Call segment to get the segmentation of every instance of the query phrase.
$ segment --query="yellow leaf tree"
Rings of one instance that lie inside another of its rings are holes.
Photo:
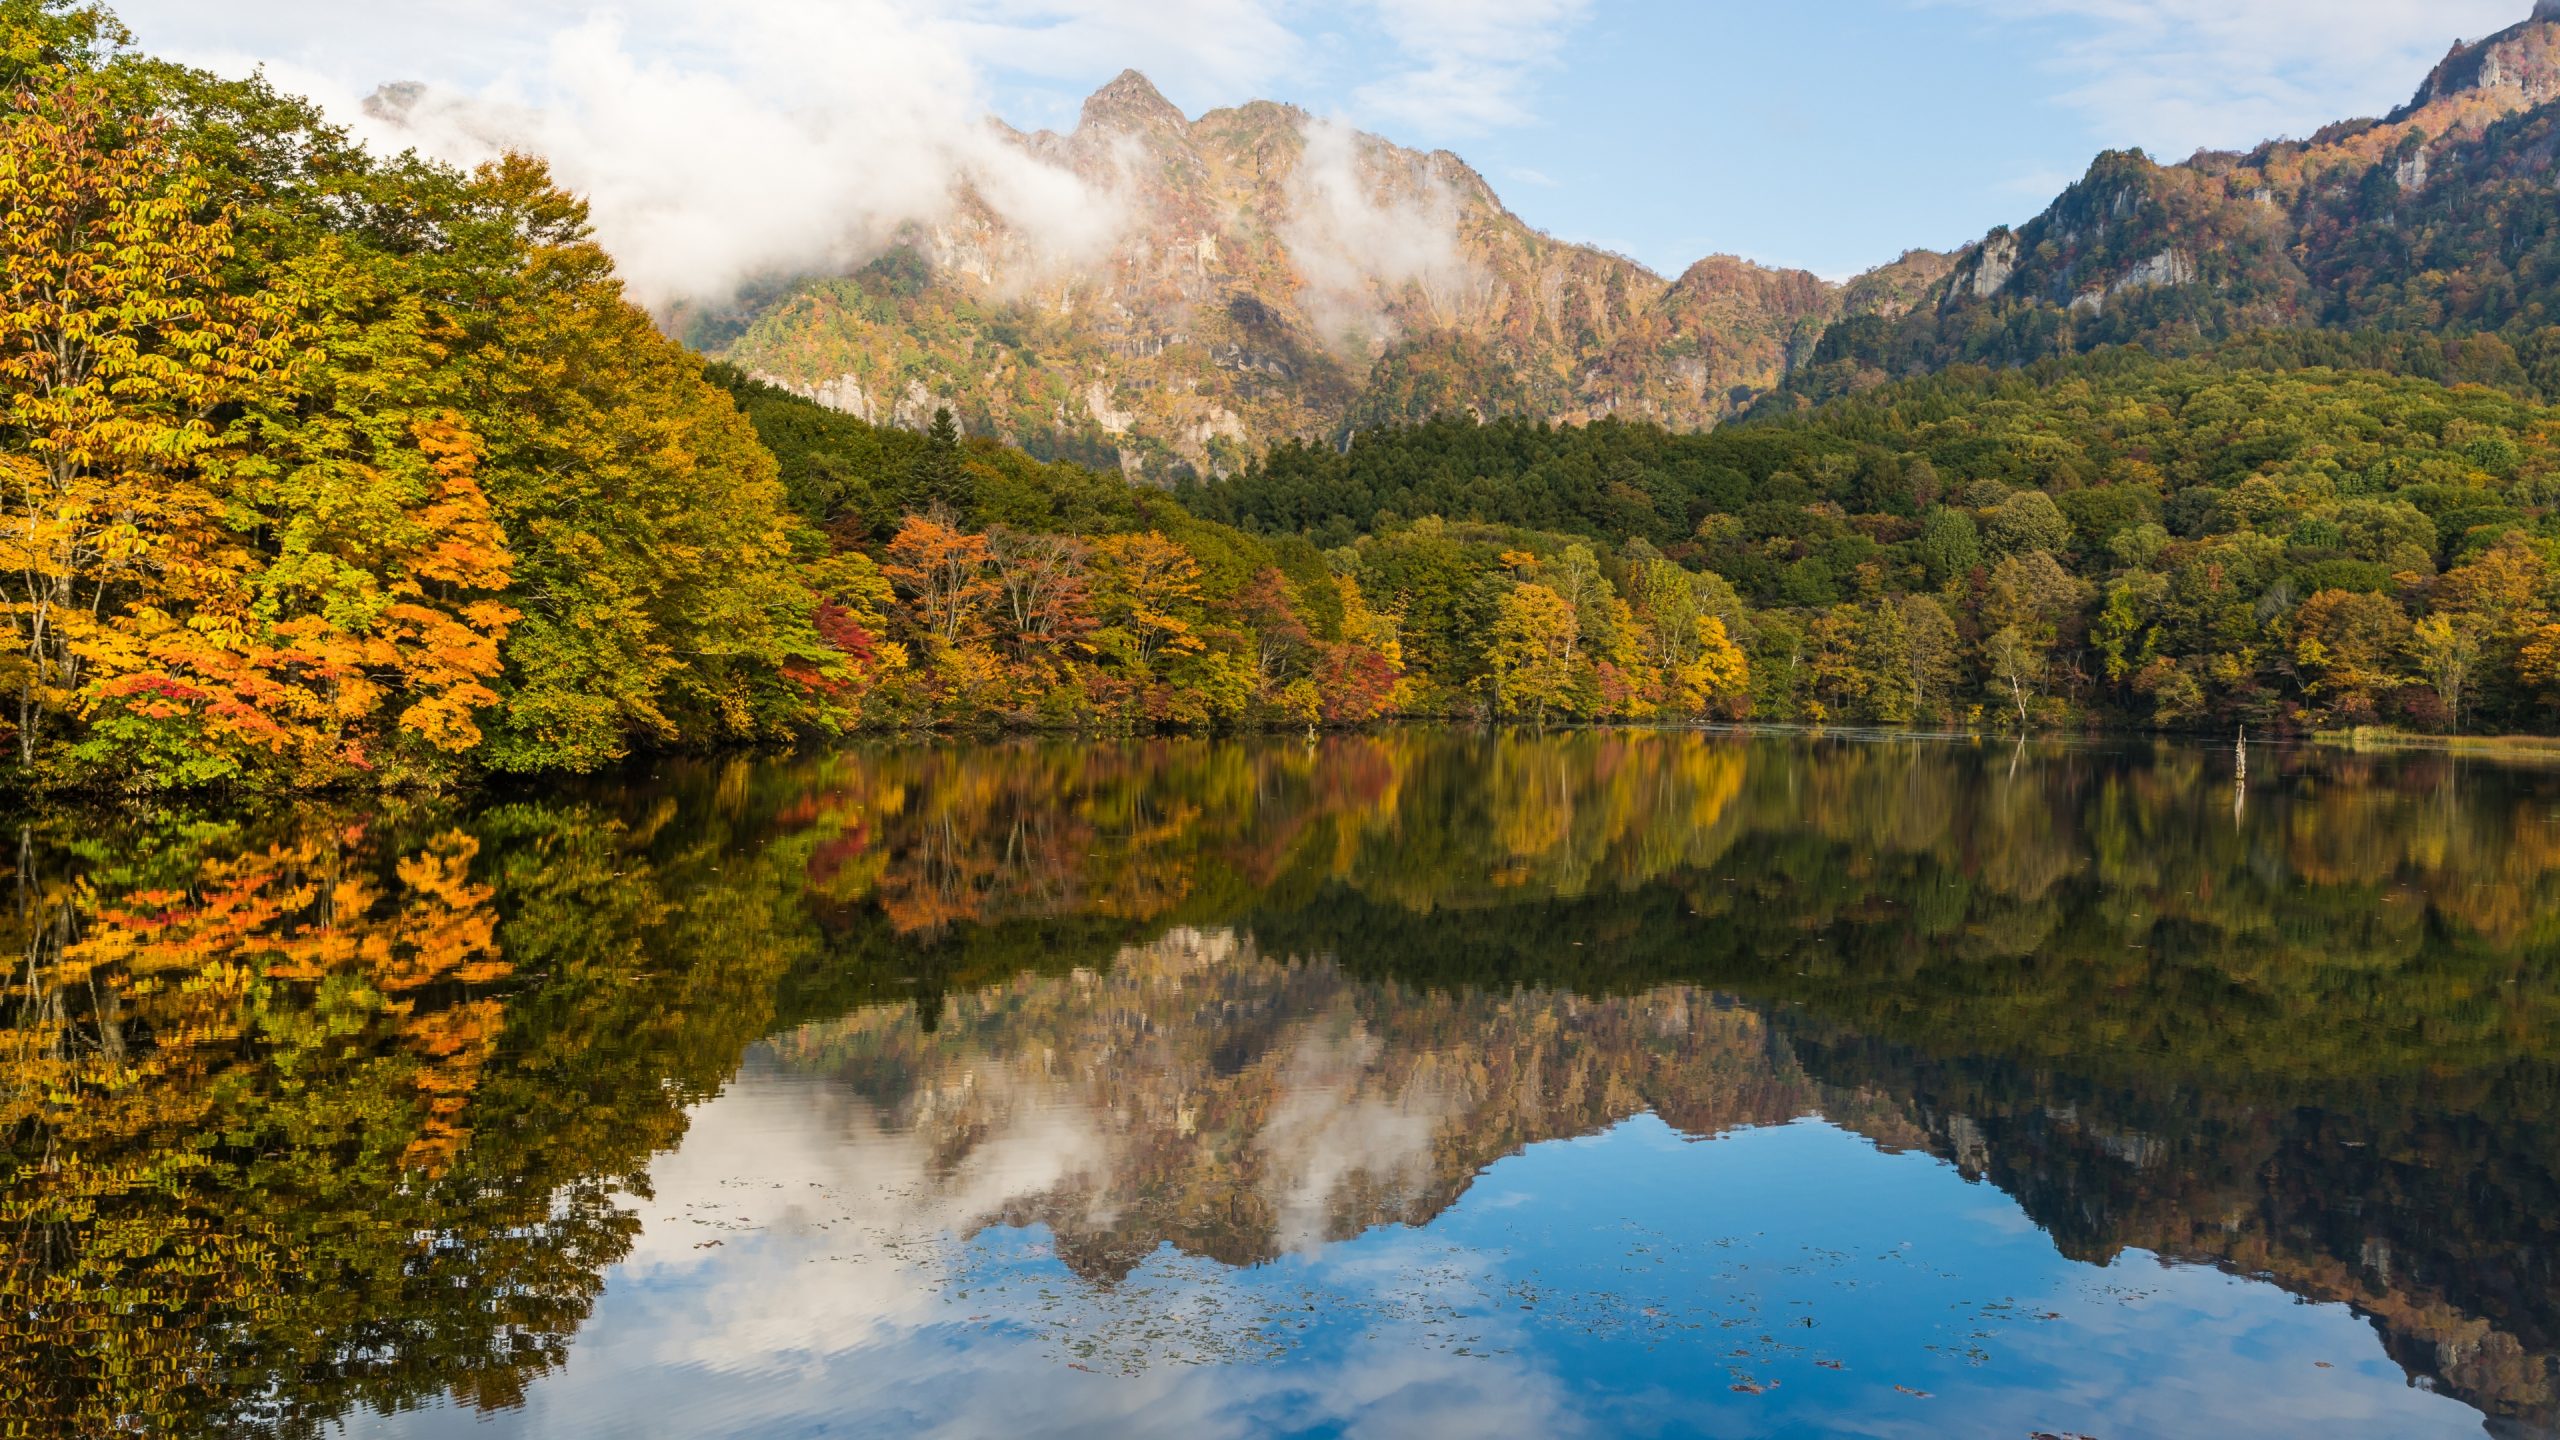
[[[231,246],[228,223],[205,215],[207,187],[158,124],[121,116],[97,83],[67,76],[17,91],[0,123],[0,568],[5,566],[11,643],[7,666],[20,763],[34,766],[73,713],[105,706],[148,722],[188,714],[217,734],[270,738],[276,730],[253,650],[244,552],[203,469],[221,437],[208,417],[220,406],[245,399],[276,370],[288,343],[261,302],[227,297],[218,274]]]
[[[1200,565],[1184,547],[1159,532],[1107,537],[1093,546],[1094,594],[1097,612],[1107,625],[1123,630],[1130,640],[1138,666],[1149,669],[1160,653],[1195,654],[1206,648],[1200,636],[1202,590]]]
[[[1581,634],[1574,607],[1557,591],[1536,583],[1517,584],[1501,598],[1488,658],[1498,712],[1543,724],[1551,711],[1563,711],[1572,701],[1577,677],[1575,654]]]
[[[420,761],[406,752],[447,755],[468,751],[482,740],[478,713],[495,703],[502,644],[517,613],[501,601],[515,562],[480,480],[487,446],[460,408],[459,388],[437,321],[385,266],[330,240],[287,264],[278,278],[308,339],[282,383],[231,427],[234,441],[211,465],[240,510],[256,516],[265,542],[251,588],[283,719],[307,775],[324,779],[333,768],[378,769],[395,760],[412,775]]]

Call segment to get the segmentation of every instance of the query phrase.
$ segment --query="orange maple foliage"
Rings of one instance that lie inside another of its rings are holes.
[[[985,536],[963,532],[940,518],[910,514],[889,547],[883,572],[912,604],[917,631],[948,648],[972,633],[985,611],[1001,590],[988,571],[995,558]]]

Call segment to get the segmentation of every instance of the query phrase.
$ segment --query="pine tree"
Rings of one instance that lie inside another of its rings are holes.
[[[950,409],[938,406],[927,434],[925,446],[917,458],[904,501],[910,513],[922,513],[939,507],[963,516],[973,513],[975,485],[962,463],[959,429]]]

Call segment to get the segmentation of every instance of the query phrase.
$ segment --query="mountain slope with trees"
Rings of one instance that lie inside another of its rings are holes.
[[[1490,526],[1583,536],[1618,574],[1658,563],[1700,576],[1750,657],[1752,714],[1772,720],[2033,726],[2071,724],[2553,728],[2559,691],[2560,413],[2499,391],[2356,371],[2255,369],[2123,350],[2004,371],[1965,366],[1786,417],[1685,436],[1642,424],[1566,427],[1453,420],[1364,436],[1346,451],[1286,446],[1242,478],[1176,492],[1199,515],[1331,546],[1380,608],[1401,616],[1408,651],[1464,653],[1485,631],[1481,610],[1451,597],[1423,560]]]
[[[483,772],[590,772],[644,751],[806,742],[863,730],[1041,728],[1103,733],[1472,717],[1545,722],[1755,718],[1868,724],[2550,728],[2560,689],[2560,417],[2545,407],[2560,347],[2429,326],[2399,333],[2261,329],[2180,361],[2125,347],[2002,370],[1967,366],[1701,434],[1654,422],[1478,419],[1467,350],[1381,353],[1368,392],[1382,400],[1347,445],[1292,443],[1170,488],[997,441],[940,406],[922,427],[868,421],[686,352],[627,301],[578,204],[524,158],[469,173],[364,153],[301,101],[134,54],[102,11],[53,0],[1,0],[0,522],[12,643],[0,670],[14,782],[88,789],[446,785]],[[2525,27],[2412,113],[2452,114]],[[1928,264],[1852,287],[1879,314],[1908,302]],[[1793,283],[1736,267],[1689,297],[1740,287],[1784,309]],[[2509,224],[2445,197],[2444,229]],[[2484,130],[2492,151],[2542,124],[2537,111]],[[1524,417],[1562,403],[1532,387],[1515,396]],[[1045,385],[1073,366],[1023,363]]]
[[[482,772],[590,772],[644,751],[795,742],[869,729],[1028,725],[1089,731],[1359,722],[1482,704],[1534,714],[1705,715],[1739,708],[1744,662],[1677,573],[1679,594],[1641,620],[1605,586],[1590,547],[1529,536],[1476,546],[1463,561],[1512,612],[1504,642],[1414,672],[1387,617],[1313,547],[1197,520],[1159,491],[961,434],[946,412],[921,436],[880,428],[704,365],[627,301],[577,202],[521,157],[468,173],[364,153],[299,100],[138,55],[103,10],[49,0],[0,0],[0,540],[10,781],[29,787],[125,790],[445,785]]]
[[[2560,199],[2560,10],[2543,4],[2523,23],[2453,50],[2408,103],[2385,118],[2330,124],[2306,140],[2273,140],[2245,153],[2207,152],[2168,166],[2137,150],[2106,153],[2042,215],[1969,246],[1932,290],[1898,316],[1847,316],[1827,331],[1812,361],[1787,387],[1799,404],[1957,363],[2015,364],[2134,342],[2165,354],[2194,354],[2255,332],[2319,330],[2355,334],[2367,355],[2387,356],[2413,336],[2475,336],[2461,366],[2498,379],[2529,376],[2541,398],[2560,398]]]
[[[1459,412],[1578,420],[1618,414],[1694,429],[1723,419],[1807,358],[1826,325],[1847,313],[1899,314],[1948,264],[1920,251],[1850,287],[1719,255],[1668,281],[1626,258],[1549,238],[1511,214],[1485,179],[1449,152],[1421,154],[1266,101],[1188,118],[1133,71],[1091,96],[1071,134],[1013,135],[1020,146],[1085,183],[1117,224],[1106,253],[1065,259],[973,194],[941,225],[910,228],[902,245],[852,274],[806,280],[752,307],[735,332],[697,331],[730,363],[865,420],[921,430],[937,408],[950,408],[965,432],[1152,478],[1233,472],[1270,444]]]

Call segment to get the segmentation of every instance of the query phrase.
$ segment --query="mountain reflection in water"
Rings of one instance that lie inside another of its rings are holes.
[[[0,1032],[0,1434],[393,1434],[2371,1434],[2560,1434],[2560,777],[2437,759],[2262,753],[2236,812],[2229,753],[1618,733],[1498,737],[1415,732],[1364,738],[858,752],[811,762],[683,767],[617,786],[283,818],[53,816],[25,827],[14,868],[16,964]]]

